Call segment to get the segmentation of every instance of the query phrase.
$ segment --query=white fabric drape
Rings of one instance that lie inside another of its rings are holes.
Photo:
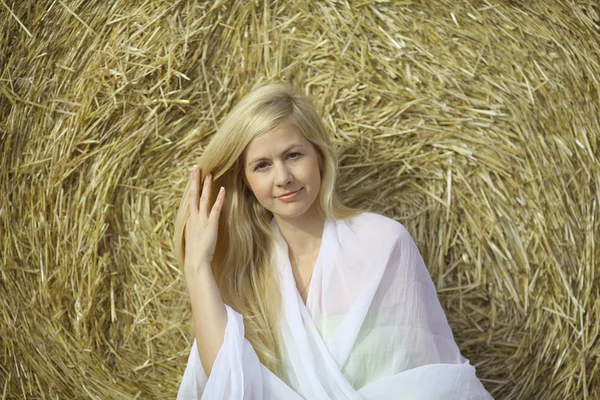
[[[228,318],[224,342],[216,358],[209,380],[203,370],[194,340],[177,399],[268,399],[279,400],[314,399],[324,400],[359,399],[487,400],[492,398],[475,375],[475,368],[461,355],[436,294],[435,288],[417,246],[403,224],[379,214],[366,212],[349,220],[326,220],[321,244],[305,306],[297,290],[288,255],[288,248],[273,218],[272,223],[276,239],[275,245],[282,297],[281,329],[284,365],[287,375],[284,382],[261,364],[250,343],[244,337],[243,317],[227,305]]]

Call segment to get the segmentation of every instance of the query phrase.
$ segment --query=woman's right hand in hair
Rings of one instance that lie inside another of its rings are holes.
[[[186,279],[190,273],[194,273],[205,267],[209,267],[211,261],[215,250],[218,232],[218,224],[220,213],[224,203],[225,195],[225,191],[222,187],[213,206],[210,207],[209,201],[211,197],[212,181],[212,175],[210,174],[206,177],[201,188],[201,170],[195,166],[192,171],[189,193],[190,213],[185,226],[185,265]]]

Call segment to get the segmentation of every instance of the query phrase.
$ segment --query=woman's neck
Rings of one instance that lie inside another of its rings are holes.
[[[308,215],[306,214],[292,220],[275,217],[280,233],[287,243],[290,254],[290,258],[300,262],[306,258],[310,258],[319,251],[325,222],[325,217],[316,212],[313,212]]]

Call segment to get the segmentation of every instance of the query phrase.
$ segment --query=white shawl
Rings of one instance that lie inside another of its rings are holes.
[[[208,380],[202,367],[194,340],[177,399],[265,399],[282,400],[321,399],[326,400],[357,399],[488,400],[492,398],[475,375],[475,369],[460,353],[419,250],[405,227],[397,221],[375,213],[366,212],[349,220],[326,219],[321,244],[305,306],[295,284],[288,255],[288,248],[274,218],[272,222],[276,240],[275,245],[282,297],[281,329],[284,365],[287,374],[286,383],[262,365],[248,340],[244,338],[243,317],[226,304],[228,318],[223,345],[219,351]]]

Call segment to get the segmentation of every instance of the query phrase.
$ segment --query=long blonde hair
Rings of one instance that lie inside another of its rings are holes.
[[[226,187],[226,198],[220,217],[216,247],[211,264],[213,273],[224,302],[244,316],[245,334],[263,364],[277,375],[280,370],[279,315],[280,309],[280,298],[279,285],[273,264],[273,237],[271,224],[272,214],[259,203],[245,181],[244,168],[244,150],[252,140],[274,128],[281,122],[288,122],[298,126],[307,140],[312,143],[318,153],[321,176],[321,185],[317,199],[317,209],[323,215],[334,220],[346,219],[359,214],[363,211],[347,207],[339,201],[336,191],[337,161],[331,138],[309,98],[292,90],[286,83],[273,83],[256,88],[242,98],[228,114],[204,151],[197,164],[202,170],[202,183],[207,173],[212,172],[214,188],[211,192],[210,206],[215,203],[218,186]],[[184,267],[185,244],[184,227],[190,212],[188,193],[190,184],[189,179],[175,221],[174,250],[180,269]]]

